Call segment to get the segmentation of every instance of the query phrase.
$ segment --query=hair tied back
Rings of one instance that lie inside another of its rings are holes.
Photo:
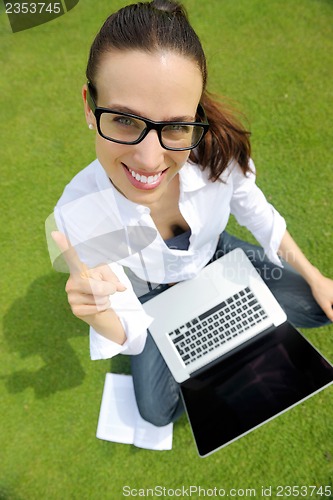
[[[183,15],[187,20],[187,14],[185,9],[183,5],[180,3],[170,0],[154,0],[151,2],[151,6],[158,10],[171,14],[176,14]]]

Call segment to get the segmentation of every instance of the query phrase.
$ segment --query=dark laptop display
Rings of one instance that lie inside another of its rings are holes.
[[[235,440],[307,398],[333,382],[333,368],[309,342],[294,328],[289,323],[284,323],[268,336],[263,336],[216,364],[200,373],[196,373],[189,379],[181,384],[182,394],[199,455],[205,456]]]

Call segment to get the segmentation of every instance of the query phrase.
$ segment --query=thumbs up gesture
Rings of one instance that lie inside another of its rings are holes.
[[[73,314],[87,323],[95,329],[100,334],[120,344],[124,343],[126,339],[126,334],[118,317],[112,309],[111,305],[110,296],[118,292],[122,292],[127,289],[119,280],[107,264],[100,265],[94,268],[90,269],[81,261],[77,253],[64,234],[58,231],[53,231],[51,235],[62,254],[69,268],[70,275],[65,288]]]

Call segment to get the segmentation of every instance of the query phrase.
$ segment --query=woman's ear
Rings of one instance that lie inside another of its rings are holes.
[[[84,84],[82,88],[82,97],[84,105],[84,110],[86,119],[88,126],[91,130],[96,128],[96,124],[95,117],[87,101],[87,95],[88,89],[87,84]]]

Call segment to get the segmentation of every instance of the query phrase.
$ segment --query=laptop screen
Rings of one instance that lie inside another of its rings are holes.
[[[332,383],[333,379],[333,368],[309,342],[294,328],[289,323],[284,323],[268,335],[259,339],[232,355],[192,378],[182,384],[182,393],[188,416],[200,456],[205,456],[240,437]]]

